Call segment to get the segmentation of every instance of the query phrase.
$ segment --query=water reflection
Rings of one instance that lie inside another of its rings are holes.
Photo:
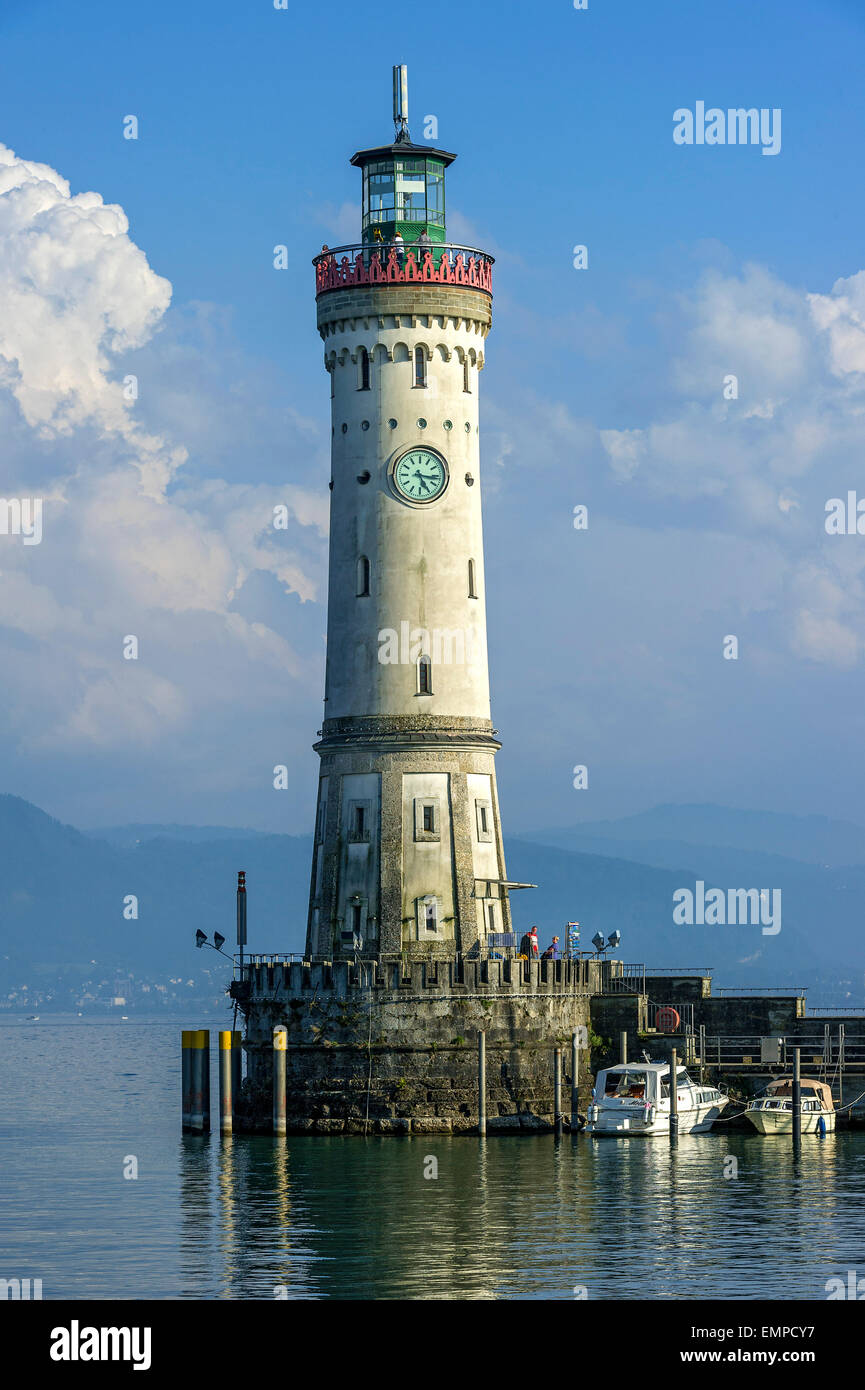
[[[797,1160],[789,1143],[742,1134],[681,1135],[675,1148],[664,1139],[635,1139],[470,1138],[241,1138],[181,1145],[181,1182],[184,1291],[201,1296],[250,1298],[297,1297],[463,1299],[572,1297],[574,1286],[585,1285],[589,1298],[822,1297],[825,1278],[854,1264],[865,1232],[861,1204],[852,1205],[863,1176],[865,1146],[859,1135],[836,1135],[805,1143]],[[425,1177],[432,1157],[438,1162],[438,1177]]]

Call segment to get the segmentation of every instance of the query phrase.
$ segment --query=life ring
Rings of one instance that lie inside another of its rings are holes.
[[[659,1008],[656,1017],[656,1028],[660,1031],[666,1033],[673,1033],[678,1031],[680,1026],[680,1016],[677,1010],[671,1006],[664,1006]]]

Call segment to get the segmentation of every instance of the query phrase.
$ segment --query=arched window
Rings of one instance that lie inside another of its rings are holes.
[[[475,571],[474,559],[468,559],[468,597],[472,599],[477,599],[478,595],[476,590]]]
[[[469,361],[466,356],[463,360],[463,391],[469,394],[471,389],[470,382],[470,372]]]
[[[366,348],[361,348],[360,353],[360,381],[359,390],[370,390],[370,363],[369,354]]]
[[[370,563],[368,557],[362,555],[358,558],[357,565],[357,583],[356,592],[357,596],[370,596]]]
[[[424,655],[419,658],[418,665],[418,689],[417,693],[423,695],[432,695],[432,666],[430,656]]]
[[[426,356],[423,346],[417,346],[414,351],[414,383],[415,387],[425,387],[427,383],[426,376]]]

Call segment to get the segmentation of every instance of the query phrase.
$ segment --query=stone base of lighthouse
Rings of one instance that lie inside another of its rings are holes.
[[[485,961],[383,965],[375,962],[246,966],[242,1004],[246,1017],[247,1078],[237,1120],[239,1129],[270,1131],[272,1110],[272,1031],[279,1024],[287,1028],[287,1127],[289,1133],[473,1133],[478,1125],[478,1031],[485,1033],[487,1084],[487,1128],[490,1133],[551,1129],[554,1121],[554,1049],[562,1047],[564,1111],[569,1112],[572,1035],[579,1032],[581,1076],[588,1077],[589,999],[600,987],[600,973],[608,964],[589,961]]]
[[[489,721],[417,715],[407,718],[328,720],[320,744],[321,772],[311,886],[307,949],[310,959],[450,960],[459,955],[469,956],[494,933],[510,932],[511,921],[493,757],[500,746]]]

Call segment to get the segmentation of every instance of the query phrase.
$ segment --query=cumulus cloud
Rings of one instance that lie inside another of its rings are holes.
[[[179,374],[177,338],[169,330],[172,289],[130,237],[124,210],[91,192],[73,194],[67,180],[47,165],[20,158],[0,144],[0,428],[6,445],[0,465],[0,494],[44,497],[42,545],[25,548],[15,536],[0,536],[0,659],[6,678],[8,733],[30,754],[161,747],[167,764],[177,755],[174,740],[201,724],[202,711],[229,685],[247,717],[278,718],[291,687],[306,689],[319,680],[320,653],[297,651],[275,605],[238,604],[246,585],[260,576],[305,604],[320,598],[327,519],[326,495],[302,487],[220,477],[200,450],[189,476],[184,420],[202,445],[198,422],[223,410],[219,431],[241,448],[243,415],[235,407],[230,421],[215,391],[212,412],[199,379],[184,399],[184,373],[196,354],[187,348]],[[124,390],[124,378],[148,371],[146,403]],[[124,662],[121,642],[128,633],[140,637],[141,658]],[[160,421],[159,372],[175,372]],[[286,507],[287,526],[276,532],[271,522],[276,505]],[[161,342],[170,365],[158,365]]]
[[[672,367],[672,392],[661,398],[656,418],[638,422],[630,429],[599,428],[598,435],[613,479],[652,498],[703,506],[697,526],[719,528],[758,544],[778,540],[783,593],[775,598],[789,650],[796,656],[844,669],[862,660],[865,623],[864,555],[824,533],[825,499],[857,487],[865,445],[865,271],[835,283],[829,295],[802,293],[762,268],[749,266],[739,275],[706,274],[691,294],[679,296],[675,306],[681,348]]]

